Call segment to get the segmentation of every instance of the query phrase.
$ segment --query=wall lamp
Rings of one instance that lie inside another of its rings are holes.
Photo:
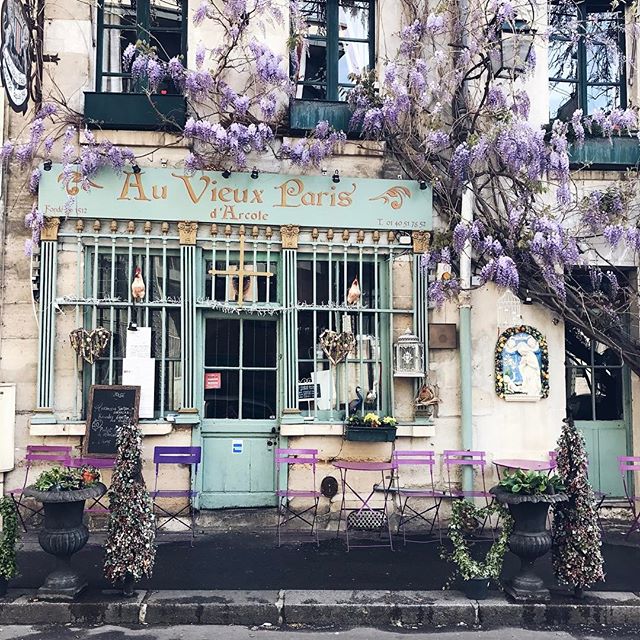
[[[257,168],[257,167],[254,166],[251,173],[251,178],[253,179],[257,179],[259,176],[259,172]]]
[[[332,179],[333,183],[340,183],[341,178],[340,177],[339,171],[336,169],[333,174]]]

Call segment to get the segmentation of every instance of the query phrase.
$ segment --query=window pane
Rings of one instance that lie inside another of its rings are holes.
[[[122,26],[131,26],[135,28],[136,22],[136,0],[111,0],[104,3],[104,21],[105,25]]]
[[[299,4],[299,9],[305,20],[308,26],[308,35],[312,37],[327,37],[326,24],[327,20],[326,13],[326,0],[302,0]]]
[[[567,393],[567,402],[570,409],[575,420],[593,420],[592,395],[592,369],[582,369],[569,367],[566,371]]]
[[[325,87],[327,79],[327,43],[323,40],[309,40],[307,43],[307,51],[300,53],[298,75],[298,81],[308,83],[312,83],[313,86],[304,86],[303,91],[309,92],[314,91],[322,94],[326,94]]]
[[[276,367],[276,322],[257,320],[253,321],[248,320],[243,322],[243,365],[246,367]]]
[[[164,29],[171,28],[180,30],[183,20],[183,0],[150,0],[150,26]]]
[[[164,279],[162,260],[162,256],[153,256],[150,258],[151,266],[151,272],[149,279],[148,285],[150,292],[150,300],[155,301],[170,298],[177,301],[180,297],[180,260],[179,256],[167,256],[166,261],[166,283]]]
[[[596,86],[589,86],[587,89],[587,109],[588,113],[592,113],[595,109],[600,109],[607,111],[617,107],[620,104],[621,96],[620,86],[612,86],[608,87]]]
[[[243,371],[242,419],[275,419],[276,415],[276,400],[277,378],[275,371],[247,371]]]
[[[267,302],[267,279],[269,292],[269,303],[277,302],[277,284],[276,263],[272,260],[268,265],[266,261],[258,261],[254,264],[250,252],[245,255],[245,270],[249,272],[271,272],[273,276],[250,276],[242,278],[243,288],[243,302]],[[232,302],[237,302],[239,282],[238,276],[216,275],[214,286],[214,300]],[[237,257],[231,256],[228,266],[224,260],[216,260],[215,271],[236,271],[240,265]],[[207,274],[205,278],[205,299],[211,299],[211,283],[212,275],[208,273],[212,268],[212,262],[207,260],[206,267]]]
[[[239,371],[221,371],[221,389],[210,389],[204,391],[204,401],[205,418],[222,418],[239,419]]]
[[[360,75],[369,68],[369,43],[343,42],[339,42],[339,50],[338,79],[339,83],[355,83],[352,74]]]
[[[549,77],[559,79],[577,79],[577,44],[564,40],[551,40],[549,44]]]
[[[604,45],[595,44],[591,42],[587,42],[586,47],[587,73],[587,80],[591,83],[615,83],[619,82],[620,76],[620,59],[616,48],[612,48]]]
[[[339,5],[339,38],[346,38],[367,39],[369,35],[369,25],[370,21],[369,10],[369,0],[340,0]]]
[[[596,385],[596,395],[595,399],[596,409],[596,420],[619,420],[623,419],[623,405],[622,368],[613,368],[609,369],[601,368],[595,368],[594,373]]]
[[[235,367],[239,366],[239,337],[240,321],[238,320],[212,318],[206,320],[205,355],[205,366],[210,367],[230,366]]]
[[[550,119],[558,118],[564,120],[569,120],[578,106],[578,86],[576,83],[562,82],[551,82],[549,95],[550,115]]]

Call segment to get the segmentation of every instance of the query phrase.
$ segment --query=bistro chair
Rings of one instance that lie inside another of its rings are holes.
[[[192,546],[195,535],[195,510],[192,502],[198,495],[198,491],[194,489],[158,489],[160,467],[164,465],[190,465],[193,469],[190,481],[190,486],[196,487],[198,466],[201,461],[201,447],[173,446],[156,446],[154,450],[155,478],[154,489],[150,494],[153,500],[155,510],[168,518],[161,524],[156,523],[156,530],[159,530],[175,520],[192,531]],[[172,511],[171,507],[159,505],[159,500],[169,499],[173,500],[187,497],[187,504],[181,508],[175,507]]]
[[[485,470],[487,462],[486,459],[486,452],[478,450],[473,451],[463,450],[445,450],[443,453],[443,463],[446,469],[448,490],[445,496],[453,499],[482,498],[487,506],[493,501],[493,496],[487,491]],[[452,475],[456,475],[457,470],[466,466],[471,467],[473,473],[477,471],[481,478],[482,489],[475,489],[465,490],[458,487]],[[492,526],[491,518],[488,515],[481,524],[480,534],[483,532],[487,522]]]
[[[278,505],[277,512],[277,537],[278,547],[281,546],[282,528],[291,521],[298,520],[305,525],[310,527],[310,534],[315,536],[316,545],[319,545],[319,539],[317,521],[317,513],[321,492],[317,490],[316,477],[316,468],[318,460],[318,449],[297,449],[277,448],[275,452],[278,480],[284,468],[288,470],[295,465],[303,465],[309,468],[309,484],[311,488],[297,489],[277,489]],[[293,508],[292,501],[297,498],[306,499],[309,506],[297,510]],[[289,478],[287,473],[287,483]]]
[[[24,502],[24,491],[28,484],[31,468],[34,462],[47,462],[60,464],[64,466],[68,466],[72,451],[71,445],[27,445],[25,459],[25,476],[22,488],[8,491],[11,498],[14,503],[21,525],[25,533],[27,532],[27,522],[32,521],[34,517],[42,512],[44,506],[33,507]],[[21,507],[30,513],[23,516],[20,510]]]
[[[640,472],[640,456],[618,456],[618,464],[622,479],[625,495],[632,514],[633,521],[625,536],[629,536],[634,531],[640,531],[640,511],[638,508],[638,502],[640,502],[640,497],[635,495],[635,488],[636,472]]]
[[[428,535],[432,535],[434,528],[437,524],[440,543],[442,543],[442,534],[440,525],[439,512],[442,501],[445,496],[444,492],[435,490],[433,469],[435,465],[435,455],[433,450],[394,450],[392,458],[395,470],[396,487],[400,505],[400,515],[398,525],[398,533],[402,532],[404,544],[408,542],[432,542],[432,539],[424,540],[407,537],[407,523],[419,524],[422,522],[429,526]],[[400,486],[400,468],[408,470],[412,467],[419,469],[421,480],[426,481],[419,487],[414,488]],[[414,507],[408,503],[414,499],[430,500],[434,503],[426,508]]]
[[[116,462],[115,458],[80,457],[70,459],[68,466],[72,468],[81,468],[85,466],[91,466],[101,471],[106,469],[113,470]],[[106,495],[99,498],[93,499],[93,501],[89,506],[85,508],[85,512],[92,514],[105,514],[109,512],[108,506],[102,501]]]

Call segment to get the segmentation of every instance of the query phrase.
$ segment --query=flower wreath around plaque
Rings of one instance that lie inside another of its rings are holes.
[[[493,502],[484,507],[479,508],[469,501],[463,500],[455,500],[452,506],[448,532],[453,551],[449,552],[444,549],[441,554],[442,558],[453,563],[456,567],[444,586],[450,588],[458,575],[465,581],[481,579],[498,580],[502,569],[503,562],[507,549],[507,542],[512,530],[513,521],[507,509],[501,503]],[[502,527],[497,537],[492,544],[483,560],[473,559],[471,552],[471,545],[466,534],[471,534],[477,527],[478,522],[483,522],[492,516],[496,516]]]
[[[535,328],[528,325],[518,325],[507,329],[499,336],[495,351],[495,388],[497,395],[501,398],[509,400],[536,400],[549,397],[549,357],[547,340],[543,334]]]

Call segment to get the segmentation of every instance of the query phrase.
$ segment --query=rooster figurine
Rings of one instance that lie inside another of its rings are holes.
[[[144,300],[145,295],[146,291],[146,287],[143,279],[140,267],[136,267],[133,281],[131,286],[131,290],[133,303],[140,302]]]
[[[347,296],[347,303],[350,305],[355,305],[359,302],[361,295],[361,290],[358,282],[358,278],[355,277],[348,291]]]

